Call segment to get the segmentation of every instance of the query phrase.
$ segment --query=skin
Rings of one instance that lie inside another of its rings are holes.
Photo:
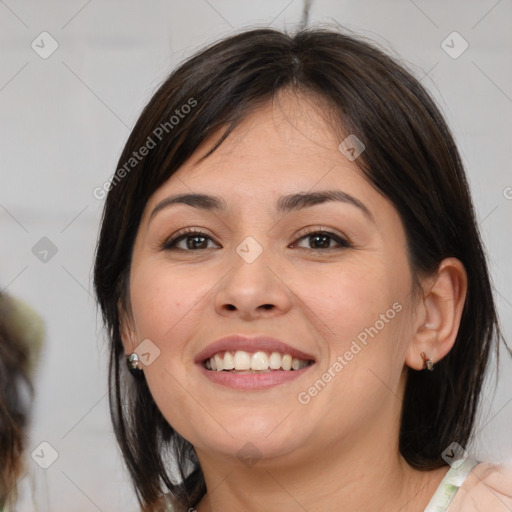
[[[197,164],[221,133],[204,142],[196,152],[147,202],[136,238],[130,276],[130,313],[122,311],[122,339],[127,355],[148,338],[160,352],[151,364],[142,367],[152,394],[167,421],[195,447],[209,491],[196,509],[200,511],[423,511],[449,466],[432,471],[416,471],[405,462],[398,449],[399,421],[407,367],[420,371],[424,366],[423,351],[436,363],[449,352],[456,338],[466,292],[466,274],[460,261],[450,257],[442,262],[437,276],[422,279],[423,293],[412,296],[412,274],[407,260],[405,230],[394,206],[371,186],[357,166],[337,150],[340,140],[323,118],[322,106],[310,98],[280,92],[276,100],[250,114],[210,157]],[[236,333],[272,335],[315,357],[316,364],[296,380],[266,390],[244,391],[226,388],[206,380],[193,361],[197,353],[218,338]],[[299,403],[298,394],[308,390],[348,349],[360,333],[376,323],[397,301],[403,307],[308,404]],[[275,203],[282,194],[339,189],[359,199],[373,213],[372,223],[359,208],[346,203],[330,201],[283,215],[275,212]],[[193,192],[221,196],[229,206],[224,214],[177,204],[161,210],[149,221],[153,208],[171,194]],[[186,239],[180,242],[181,251],[160,248],[163,242],[187,226],[203,232],[212,240],[188,239],[201,247],[187,250]],[[235,250],[248,235],[254,238],[264,250],[254,262],[246,263]],[[351,247],[342,247],[332,238],[320,242],[310,235],[321,230],[350,241]],[[256,454],[251,464],[238,455],[250,452]]]

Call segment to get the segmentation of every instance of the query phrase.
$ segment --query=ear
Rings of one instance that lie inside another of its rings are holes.
[[[135,344],[136,339],[135,330],[133,324],[133,319],[131,313],[127,312],[121,300],[118,300],[118,305],[119,327],[121,338],[123,345],[125,353],[127,356],[133,353],[137,345]]]
[[[413,332],[413,337],[407,350],[405,362],[410,367],[416,370],[421,370],[426,366],[421,355],[424,351],[428,359],[432,360],[434,364],[443,358],[452,348],[457,336],[467,291],[467,274],[461,261],[455,258],[445,258],[439,266],[437,274],[432,278],[428,279],[429,284],[417,306],[417,314]]]

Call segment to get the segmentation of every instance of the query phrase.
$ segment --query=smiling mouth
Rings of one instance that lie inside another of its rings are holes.
[[[211,357],[203,361],[203,365],[206,370],[221,372],[222,371],[232,373],[268,373],[274,371],[297,371],[313,364],[313,360],[300,359],[285,353],[260,351],[252,352],[238,350],[236,351],[225,351],[216,353]]]

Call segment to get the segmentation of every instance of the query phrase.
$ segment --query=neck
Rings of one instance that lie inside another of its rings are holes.
[[[392,443],[384,444],[381,436],[368,436],[356,443],[325,443],[323,450],[310,454],[306,465],[302,455],[302,464],[293,454],[286,460],[259,460],[251,468],[238,461],[236,463],[200,456],[208,492],[197,508],[197,512],[218,512],[228,510],[243,510],[247,512],[280,512],[284,510],[291,512],[318,512],[322,511],[351,512],[388,512],[422,512],[446,472],[446,468],[429,472],[418,471],[409,466]],[[355,447],[365,446],[365,454]]]

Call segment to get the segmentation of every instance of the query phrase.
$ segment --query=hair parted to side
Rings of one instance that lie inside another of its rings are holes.
[[[204,159],[208,157],[247,115],[285,90],[318,98],[334,118],[333,130],[357,136],[367,147],[356,162],[371,184],[394,204],[405,227],[410,266],[418,292],[419,277],[433,275],[444,257],[459,258],[467,271],[468,290],[457,339],[450,353],[436,364],[435,372],[420,372],[409,369],[402,412],[399,444],[401,453],[411,466],[428,471],[446,464],[440,454],[455,440],[464,447],[471,438],[481,389],[492,343],[496,340],[496,352],[502,339],[486,259],[463,166],[455,142],[438,108],[418,80],[399,63],[371,43],[336,28],[305,28],[292,35],[272,29],[253,29],[232,35],[199,51],[170,74],[142,112],[121,154],[118,169],[151,139],[158,143],[111,188],[106,199],[93,274],[95,289],[110,341],[110,409],[116,435],[143,510],[158,510],[164,493],[178,510],[196,506],[207,490],[193,447],[168,424],[156,406],[143,376],[133,379],[125,365],[119,326],[118,300],[129,310],[128,282],[132,250],[142,213],[150,196],[190,157],[196,148],[219,128],[226,127],[224,134]],[[195,105],[177,123],[169,127],[169,119],[184,105]],[[169,461],[174,460],[182,473],[178,479],[169,469]],[[161,141],[154,133],[161,126],[167,127]]]

